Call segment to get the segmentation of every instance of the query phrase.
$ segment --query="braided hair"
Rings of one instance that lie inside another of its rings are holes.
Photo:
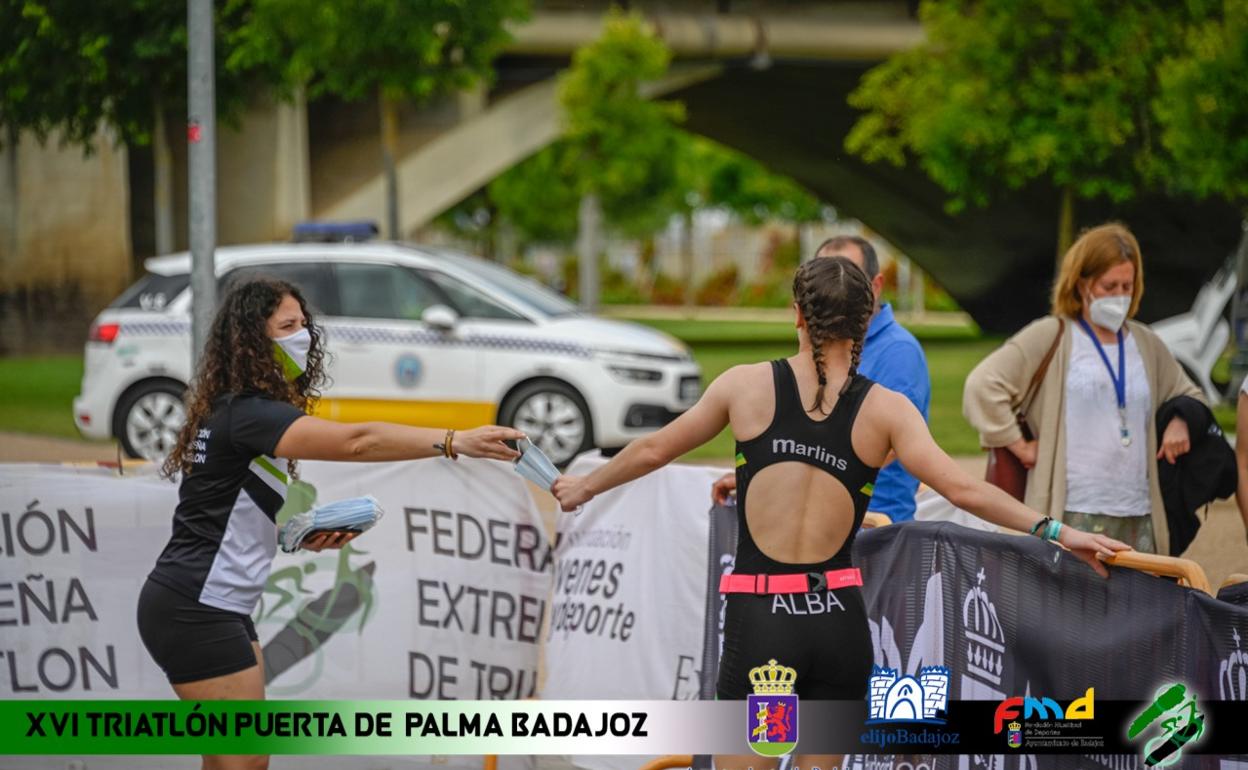
[[[793,285],[793,296],[805,320],[811,343],[818,383],[812,410],[824,411],[823,400],[827,379],[823,359],[823,348],[826,342],[843,339],[853,339],[849,374],[842,388],[842,393],[856,375],[861,356],[864,340],[874,308],[874,296],[870,282],[863,271],[853,262],[843,257],[824,257],[805,262],[796,272]]]

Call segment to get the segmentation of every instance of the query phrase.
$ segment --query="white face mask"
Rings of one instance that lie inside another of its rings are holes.
[[[1116,333],[1123,325],[1127,317],[1132,299],[1130,295],[1112,295],[1093,299],[1090,303],[1089,308],[1090,321],[1095,324]]]
[[[303,374],[306,369],[308,356],[312,342],[310,333],[306,327],[288,336],[280,338],[274,338],[275,356],[282,367],[287,379],[293,381]]]

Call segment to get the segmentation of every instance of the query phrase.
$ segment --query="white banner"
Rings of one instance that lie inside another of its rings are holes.
[[[301,479],[290,498],[325,502],[365,494],[375,495],[387,513],[377,526],[341,550],[277,556],[254,622],[265,652],[267,694],[278,699],[517,699],[535,695],[542,621],[550,588],[554,557],[540,516],[524,482],[507,463],[466,459],[382,464],[300,462]],[[137,633],[136,606],[139,589],[168,538],[178,489],[148,468],[120,478],[111,470],[47,465],[0,465],[0,698],[173,698],[172,688],[150,658]],[[475,766],[470,758],[460,758],[455,766]]]
[[[543,699],[694,699],[698,698],[707,585],[708,529],[711,484],[726,471],[716,468],[672,465],[595,498],[578,514],[561,514],[556,539],[555,582],[551,602],[551,616],[544,652],[546,678],[542,694]],[[571,759],[577,766],[605,770],[635,770],[646,758],[630,757],[578,756]],[[568,470],[573,475],[587,474],[605,461],[598,454],[580,456]]]

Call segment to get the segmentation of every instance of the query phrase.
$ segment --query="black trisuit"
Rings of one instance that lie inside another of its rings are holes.
[[[734,573],[741,575],[775,575],[824,572],[852,567],[851,551],[855,536],[863,521],[878,470],[862,462],[852,449],[851,432],[857,413],[873,381],[856,374],[837,401],[829,417],[816,421],[804,411],[794,373],[786,360],[771,361],[775,393],[775,412],[770,426],[758,437],[737,443],[737,510],[739,531]],[[782,594],[729,593],[727,601],[723,649],[717,686],[719,699],[743,699],[752,692],[748,672],[774,658],[780,665],[797,669],[796,690],[800,697],[818,699],[863,699],[874,656],[861,590],[855,586]],[[853,527],[839,552],[825,561],[803,564],[783,564],[763,554],[750,533],[746,513],[750,480],[765,467],[784,462],[804,462],[834,476],[848,490],[854,506]]]
[[[271,456],[288,426],[305,413],[291,404],[251,394],[219,396],[194,438],[193,468],[182,480],[170,538],[141,591],[138,606],[138,627],[143,643],[174,685],[241,671],[258,663],[251,643],[258,638],[250,617],[261,597],[277,546],[276,516],[287,495],[287,461]]]

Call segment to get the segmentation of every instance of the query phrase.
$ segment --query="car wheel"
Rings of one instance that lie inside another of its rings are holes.
[[[564,467],[577,455],[593,447],[593,432],[588,408],[580,394],[566,384],[555,381],[537,381],[524,386],[511,395],[500,410],[500,424],[519,429],[560,468]]]
[[[186,419],[186,413],[183,401],[184,388],[170,381],[155,381],[141,384],[129,391],[119,404],[115,424],[115,433],[128,457],[157,461],[163,460],[176,445],[179,433]]]

